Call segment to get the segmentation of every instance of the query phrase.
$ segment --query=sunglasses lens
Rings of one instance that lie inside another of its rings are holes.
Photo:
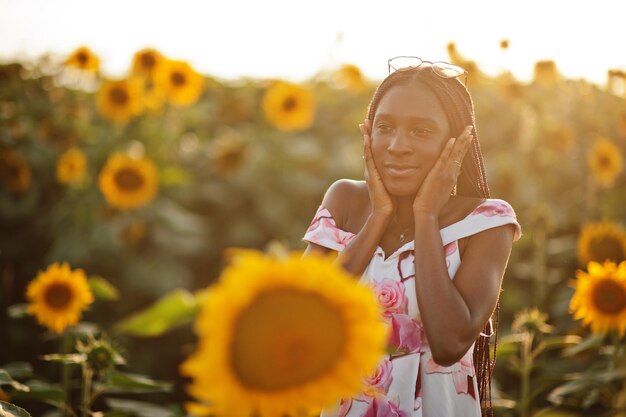
[[[396,71],[407,70],[418,67],[422,64],[422,60],[417,57],[410,57],[400,56],[389,60],[389,64],[392,70]]]
[[[443,78],[451,78],[460,76],[466,73],[464,69],[455,65],[443,62],[436,62],[432,64],[433,71],[438,75]]]

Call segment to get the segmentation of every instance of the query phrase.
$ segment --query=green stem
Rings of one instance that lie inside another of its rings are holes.
[[[62,384],[64,396],[64,405],[61,411],[63,415],[67,417],[70,416],[71,406],[70,364],[64,362],[62,365]],[[64,331],[62,342],[62,354],[66,355],[70,353],[72,345],[72,339],[71,335],[68,331]]]
[[[520,405],[520,415],[523,417],[528,417],[530,414],[530,375],[532,367],[532,347],[534,336],[531,332],[525,332],[521,348],[521,382]]]
[[[82,388],[81,411],[81,417],[88,417],[89,413],[91,398],[91,393],[93,377],[93,371],[87,364],[83,364],[82,369]]]

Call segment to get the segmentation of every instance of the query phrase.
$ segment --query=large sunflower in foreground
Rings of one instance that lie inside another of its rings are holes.
[[[601,264],[593,261],[588,264],[588,272],[577,270],[577,280],[572,284],[576,290],[570,302],[570,309],[576,320],[582,319],[584,325],[589,325],[593,333],[605,334],[612,330],[618,331],[620,336],[624,336],[626,329],[626,262],[622,262],[618,265],[608,261]]]
[[[97,106],[101,114],[106,118],[115,122],[125,122],[141,113],[144,109],[144,85],[142,80],[138,78],[130,78],[121,80],[106,80],[97,94]]]
[[[26,295],[29,301],[28,312],[36,316],[39,323],[58,333],[62,332],[67,326],[76,324],[80,318],[83,311],[93,302],[94,298],[86,278],[85,272],[81,269],[71,269],[68,263],[54,263],[49,266],[46,271],[40,271],[35,279],[28,284]]]
[[[65,63],[66,66],[92,72],[96,72],[99,70],[100,62],[99,58],[86,46],[81,46],[74,51],[66,60]]]
[[[198,350],[181,366],[181,372],[193,379],[189,391],[199,401],[211,406],[216,415],[235,417],[300,416],[333,404],[341,397],[350,397],[363,389],[362,378],[372,372],[384,353],[387,339],[387,329],[381,318],[380,309],[371,290],[333,264],[331,258],[315,256],[301,258],[296,252],[283,259],[267,256],[255,251],[236,251],[231,264],[223,272],[219,282],[210,289],[195,323],[195,330],[199,338]]]
[[[602,262],[607,260],[615,262],[620,262],[626,260],[626,232],[620,225],[607,220],[588,223],[584,225],[579,235],[577,243],[577,251],[578,259],[581,265],[586,265],[589,261]]]
[[[174,105],[181,107],[188,106],[196,102],[202,93],[204,88],[204,80],[203,76],[194,70],[186,61],[166,60],[161,67],[155,74],[154,83],[154,88],[162,91],[169,102]]]
[[[312,125],[314,118],[314,100],[312,92],[307,89],[291,83],[280,81],[275,83],[267,89],[263,98],[262,105],[265,115],[268,121],[279,129],[285,131],[293,131],[304,130]]]
[[[87,159],[84,153],[79,149],[74,146],[63,153],[58,159],[56,169],[56,175],[57,179],[60,183],[71,184],[79,183],[85,176],[87,165]]]
[[[588,152],[587,159],[588,166],[591,170],[596,182],[605,187],[611,186],[618,174],[622,171],[623,165],[622,156],[619,147],[614,144],[609,140],[605,138],[600,138],[595,143],[591,150]]]
[[[99,187],[105,198],[111,206],[124,210],[128,210],[141,207],[149,203],[156,195],[158,191],[158,179],[157,170],[155,164],[147,157],[139,158],[135,158],[123,153],[115,153],[109,157],[106,164],[99,174]]]

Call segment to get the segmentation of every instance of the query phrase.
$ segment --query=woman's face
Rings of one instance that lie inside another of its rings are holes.
[[[392,87],[386,92],[380,101],[372,122],[371,134],[373,158],[385,186],[390,194],[397,197],[415,195],[428,173],[434,165],[451,134],[448,121],[441,104],[434,94],[426,87],[401,85]]]

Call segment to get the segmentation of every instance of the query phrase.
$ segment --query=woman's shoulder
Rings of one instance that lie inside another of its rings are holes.
[[[337,180],[331,184],[326,192],[322,201],[322,206],[329,211],[339,227],[345,230],[352,229],[346,226],[355,218],[362,217],[363,213],[369,208],[369,195],[366,182],[362,180],[344,179]]]

